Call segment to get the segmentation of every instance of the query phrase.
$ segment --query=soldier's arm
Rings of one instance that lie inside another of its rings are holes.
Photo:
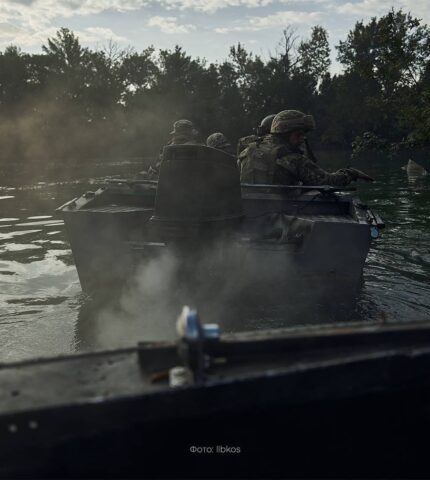
[[[346,171],[340,170],[334,173],[329,173],[320,167],[305,156],[298,154],[292,154],[278,159],[277,164],[289,171],[289,173],[299,180],[305,185],[321,185],[344,186],[348,185],[353,179],[351,175]]]
[[[243,147],[241,139],[239,139],[237,144],[237,148],[236,152],[238,159],[241,153],[244,149],[244,147]]]

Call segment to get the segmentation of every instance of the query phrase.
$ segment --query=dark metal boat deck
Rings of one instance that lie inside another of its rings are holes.
[[[0,428],[0,474],[3,478],[30,477],[128,478],[157,477],[279,477],[416,476],[416,471],[430,474],[425,445],[418,437],[429,427],[428,404],[430,396],[430,327],[429,323],[391,326],[376,325],[251,332],[227,336],[205,349],[212,362],[202,383],[172,389],[167,382],[168,369],[180,364],[177,346],[172,344],[143,344],[135,348],[24,362],[0,366]],[[238,456],[193,456],[190,447],[229,445],[242,450]]]

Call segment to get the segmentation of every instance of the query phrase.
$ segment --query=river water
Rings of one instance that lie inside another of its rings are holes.
[[[73,353],[78,351],[135,344],[147,334],[140,329],[139,315],[143,312],[126,311],[127,319],[134,315],[134,321],[124,327],[124,305],[109,313],[110,333],[107,337],[102,324],[95,328],[91,326],[97,316],[92,301],[82,293],[61,216],[55,209],[70,199],[95,188],[106,177],[117,177],[125,173],[130,175],[142,169],[140,161],[98,162],[84,169],[57,170],[55,174],[25,172],[15,168],[3,168],[0,184],[0,362]],[[365,267],[363,286],[352,309],[333,305],[330,311],[317,310],[304,317],[295,315],[295,305],[291,303],[283,317],[287,326],[289,318],[294,318],[294,322],[306,324],[326,323],[333,320],[346,322],[353,321],[402,322],[430,320],[430,176],[409,177],[400,167],[405,163],[405,159],[371,158],[353,165],[364,170],[377,180],[372,184],[359,184],[359,197],[379,213],[386,225],[382,237],[373,242]],[[254,328],[280,325],[271,320],[276,317],[276,305],[257,315]],[[323,156],[322,166],[329,169],[350,163],[344,155],[327,155]],[[169,319],[168,324],[173,325],[174,320]]]

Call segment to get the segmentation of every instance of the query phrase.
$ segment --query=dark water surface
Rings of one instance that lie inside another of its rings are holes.
[[[122,303],[114,308],[97,307],[82,293],[61,217],[55,208],[88,190],[95,190],[103,178],[119,176],[123,172],[130,174],[143,168],[141,162],[130,162],[100,163],[81,171],[58,172],[48,180],[42,175],[29,177],[4,170],[0,184],[0,361],[11,361],[26,358],[70,353],[85,349],[111,347],[135,343],[143,337],[158,338],[174,324],[174,319],[166,319],[165,324],[158,323],[151,333],[148,318],[143,332],[141,320],[143,312]],[[430,175],[414,178],[410,177],[400,168],[406,160],[372,159],[354,164],[376,178],[375,184],[359,184],[359,197],[379,213],[386,223],[382,238],[373,242],[364,273],[364,284],[353,307],[334,304],[327,310],[316,307],[304,314],[299,312],[293,298],[288,300],[288,305],[267,306],[255,314],[249,323],[252,328],[279,326],[279,318],[285,324],[312,324],[342,321],[408,322],[430,319]],[[321,165],[332,168],[346,165],[349,161],[341,154],[326,156]]]

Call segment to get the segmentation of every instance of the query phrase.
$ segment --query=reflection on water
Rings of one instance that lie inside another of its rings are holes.
[[[430,239],[430,181],[428,176],[415,177],[398,168],[400,162],[385,165],[375,164],[378,183],[362,190],[360,194],[363,199],[376,206],[386,222],[387,227],[381,240],[373,244],[364,273],[365,285],[361,303],[366,306],[372,302],[376,303],[389,320],[394,319],[401,321],[422,320],[430,318],[430,253],[429,249]]]
[[[138,292],[130,293],[116,301],[91,301],[82,293],[62,220],[54,208],[88,190],[93,190],[102,176],[142,170],[140,163],[123,165],[119,164],[93,166],[86,178],[48,182],[28,182],[23,187],[17,179],[3,180],[0,188],[0,361],[8,361],[31,357],[54,355],[84,350],[134,344],[141,339],[171,339],[175,336],[174,326],[175,318],[181,308],[181,301],[164,291],[163,301],[150,301]],[[395,321],[418,321],[430,318],[430,214],[430,176],[408,177],[402,167],[404,159],[397,162],[380,160],[356,165],[378,180],[372,185],[360,184],[360,198],[380,214],[387,225],[382,237],[372,244],[364,272],[363,286],[353,307],[338,300],[331,305],[322,306],[308,301],[305,306],[296,299],[287,298],[283,304],[270,305],[264,304],[236,307],[232,304],[218,320],[224,331],[276,327],[287,325],[358,321],[390,322]],[[218,315],[216,307],[217,298],[215,294],[213,304],[206,306],[201,313],[203,321],[212,321],[211,316]],[[335,158],[333,164],[343,161],[339,158]]]

